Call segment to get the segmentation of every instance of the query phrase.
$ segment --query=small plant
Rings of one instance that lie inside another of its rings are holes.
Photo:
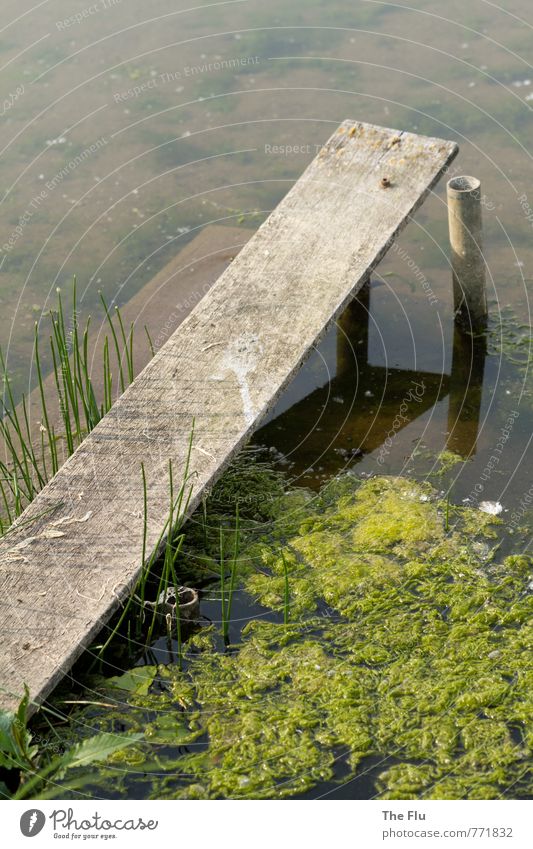
[[[27,709],[29,701],[29,691],[25,687],[25,693],[16,712],[0,711],[0,766],[6,770],[34,768],[37,751],[37,747],[31,745],[31,735],[27,729]]]
[[[143,492],[143,533],[141,574],[106,641],[96,648],[100,660],[125,623],[131,628],[131,616],[134,606],[138,604],[138,614],[135,618],[136,638],[140,639],[145,618],[145,605],[148,589],[156,585],[155,599],[145,638],[145,645],[149,644],[153,636],[158,614],[158,599],[170,587],[174,587],[176,595],[176,631],[178,647],[178,657],[181,665],[182,649],[181,623],[179,616],[179,587],[176,574],[175,563],[181,551],[184,535],[179,533],[187,513],[192,492],[190,462],[194,433],[194,422],[193,420],[182,480],[178,491],[175,495],[174,475],[172,461],[169,459],[169,513],[150,556],[147,555],[148,505],[148,495],[146,474],[144,464],[141,465]],[[162,567],[158,576],[158,569],[162,558]]]
[[[179,588],[175,568],[176,561],[180,553],[184,538],[184,534],[177,534],[182,526],[189,505],[192,489],[190,482],[190,461],[194,432],[194,421],[190,435],[187,455],[183,477],[177,496],[174,495],[174,482],[172,461],[169,459],[169,513],[160,540],[166,535],[164,547],[163,566],[158,584],[155,602],[146,640],[146,644],[150,644],[158,611],[158,600],[161,596],[171,585],[174,589],[176,600],[176,625],[179,663],[182,664],[182,646],[181,625],[179,611]],[[143,604],[145,598],[147,582],[153,573],[153,567],[156,560],[161,542],[148,562],[148,567],[143,569],[140,581],[139,594]],[[147,509],[147,499],[145,494],[144,500],[145,510]],[[143,474],[144,487],[146,487],[146,480]],[[145,542],[142,549],[145,550]],[[146,529],[146,518],[144,525]]]
[[[29,702],[29,691],[25,687],[25,694],[16,712],[0,711],[0,766],[4,772],[5,781],[0,783],[0,793],[7,799],[47,798],[47,786],[49,782],[61,779],[68,770],[85,766],[100,761],[106,760],[111,754],[137,742],[143,738],[143,734],[133,734],[126,736],[109,733],[100,733],[85,739],[70,748],[50,756],[45,748],[40,752],[27,725],[27,710]],[[7,783],[17,786],[15,790],[10,792]],[[56,790],[53,784],[52,792]]]

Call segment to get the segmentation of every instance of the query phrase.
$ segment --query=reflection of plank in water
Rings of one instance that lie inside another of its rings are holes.
[[[301,483],[316,487],[317,475],[305,471],[320,466],[325,477],[337,473],[349,460],[357,462],[357,458],[378,449],[385,441],[392,430],[398,432],[428,410],[449,392],[449,376],[440,374],[391,369],[365,364],[358,362],[358,372],[345,370],[327,385],[318,388],[258,431],[255,441],[274,447],[294,463],[290,473],[297,475]],[[404,419],[397,416],[407,397],[407,411],[403,411]]]
[[[295,383],[297,398],[290,407],[286,401],[273,411],[266,425],[258,431],[256,441],[271,446],[290,459],[292,472],[300,482],[314,487],[349,464],[357,463],[363,456],[381,447],[391,432],[397,433],[448,394],[448,448],[466,459],[476,453],[486,351],[486,336],[474,337],[454,325],[452,367],[450,376],[433,373],[375,367],[368,364],[368,330],[370,311],[370,285],[365,285],[338,319],[335,336],[336,368],[331,360],[331,343],[322,354],[326,357],[319,375],[319,385],[304,394],[306,385],[313,376],[302,371]],[[405,420],[397,416],[403,402],[415,382],[424,387],[423,395],[411,398]],[[316,467],[320,467],[321,475],[317,474]]]
[[[143,493],[140,466],[143,461],[149,486],[149,517],[146,540],[148,550],[155,545],[168,517],[168,460],[172,458],[177,480],[185,471],[191,423],[196,419],[190,513],[257,425],[315,345],[361,285],[457,153],[454,143],[346,121],[327,143],[297,183],[203,299],[69,460],[23,514],[22,524],[0,543],[0,590],[3,601],[1,638],[3,646],[0,680],[3,706],[14,706],[27,683],[33,698],[40,702],[62,677],[128,592],[140,572],[143,537]]]

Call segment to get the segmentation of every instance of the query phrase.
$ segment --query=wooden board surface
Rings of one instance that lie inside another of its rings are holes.
[[[348,121],[342,124],[273,213],[88,438],[19,519],[24,524],[0,542],[0,564],[2,660],[0,670],[1,706],[14,706],[26,683],[35,702],[42,701],[102,627],[130,588],[140,570],[143,523],[141,461],[147,472],[149,509],[148,544],[154,546],[166,518],[168,501],[167,466],[171,457],[178,477],[184,466],[191,425],[195,420],[195,437],[192,452],[193,485],[192,510],[263,417],[332,321],[338,316],[458,151],[454,143]],[[390,180],[390,188],[380,186],[383,176]]]

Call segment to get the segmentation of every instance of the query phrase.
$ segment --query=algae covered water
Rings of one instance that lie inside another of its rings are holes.
[[[104,766],[74,770],[44,795],[190,799],[295,797],[477,799],[530,797],[533,777],[529,758],[532,679],[524,659],[531,647],[532,558],[506,554],[502,520],[476,508],[452,505],[435,486],[406,477],[339,475],[318,492],[286,486],[284,479],[247,459],[219,484],[203,512],[192,519],[179,566],[188,583],[203,585],[200,622],[185,644],[178,662],[176,641],[160,637],[128,672],[108,676],[119,655],[109,655],[105,667],[88,674],[86,663],[75,676],[82,685],[69,694],[65,685],[53,701],[56,711],[72,704],[68,728],[56,727],[53,741],[60,746],[101,731],[141,736],[135,743],[109,757]],[[236,534],[231,510],[237,502],[243,506],[236,588],[229,639],[222,640],[217,572],[218,532],[222,522],[228,552]],[[458,459],[445,455],[436,465],[444,476]]]

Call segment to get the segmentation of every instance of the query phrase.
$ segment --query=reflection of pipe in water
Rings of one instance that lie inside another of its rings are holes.
[[[336,376],[349,372],[356,373],[356,367],[362,368],[367,363],[368,351],[368,333],[370,301],[370,280],[367,279],[355,297],[348,305],[337,321],[337,359]]]
[[[448,433],[447,448],[465,458],[475,454],[477,442],[482,396],[484,368],[487,349],[486,335],[475,336],[462,330],[456,323],[454,330],[448,413]]]

